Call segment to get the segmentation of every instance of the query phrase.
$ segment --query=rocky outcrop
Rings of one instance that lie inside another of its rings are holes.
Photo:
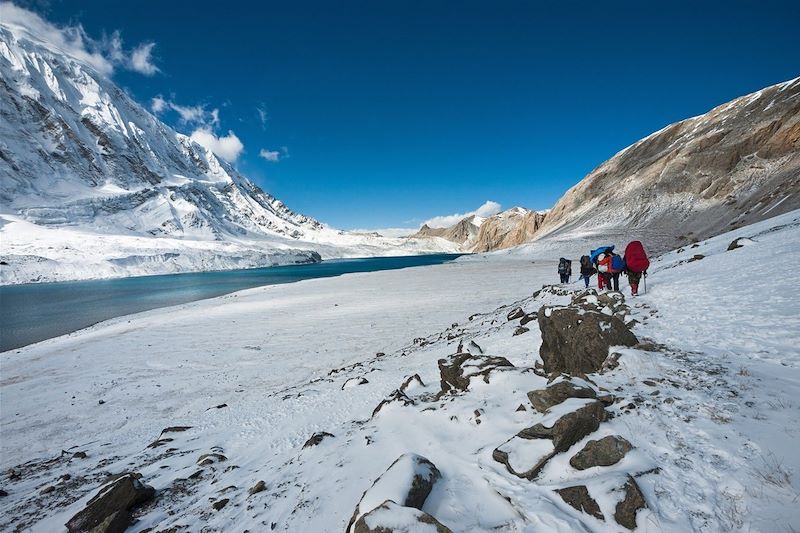
[[[593,389],[587,386],[578,384],[569,379],[562,379],[542,389],[528,392],[527,396],[535,409],[541,413],[545,413],[553,406],[561,403],[569,398],[596,398],[597,394]]]
[[[471,251],[476,252],[484,252],[508,248],[528,242],[540,228],[547,215],[542,212],[531,211],[526,209],[517,207],[498,214],[485,220],[481,227]]]
[[[88,502],[85,508],[71,518],[65,525],[70,533],[86,532],[90,531],[98,533],[115,533],[124,531],[132,520],[131,511],[136,507],[153,498],[156,491],[151,487],[141,482],[139,474],[131,473],[126,473],[105,486]]]
[[[593,400],[572,399],[575,409],[560,417],[550,425],[539,423],[523,430],[493,451],[493,459],[505,465],[510,474],[523,478],[533,480],[552,457],[567,450],[574,444],[597,429],[606,416],[605,410],[601,402]]]
[[[607,357],[611,346],[635,346],[639,341],[621,319],[614,315],[588,308],[572,305],[565,307],[543,307],[538,313],[538,321],[542,336],[542,344],[540,348],[540,354],[546,373],[556,373],[585,374],[599,371]]]
[[[556,490],[565,502],[577,510],[588,514],[601,520],[605,519],[597,502],[591,497],[585,484]]]
[[[490,372],[514,367],[505,357],[477,355],[466,353],[458,353],[447,358],[438,360],[438,364],[441,377],[441,387],[440,396],[452,391],[457,392],[463,392],[468,390],[471,380],[480,377],[488,384]]]
[[[570,460],[570,465],[578,470],[583,470],[598,466],[610,466],[617,463],[622,460],[627,453],[632,447],[631,443],[624,438],[616,435],[611,435],[598,440],[591,440],[574,456]]]
[[[450,529],[445,526],[429,514],[415,508],[401,506],[388,499],[382,504],[359,518],[353,526],[353,533],[414,533],[420,531],[427,531],[433,533],[452,533]]]
[[[476,216],[472,215],[461,220],[452,226],[443,228],[432,228],[425,224],[415,233],[409,236],[409,238],[420,238],[439,237],[458,244],[466,244],[473,240],[477,235],[480,224],[476,222]]]
[[[434,464],[426,458],[412,453],[402,455],[365,491],[356,507],[346,531],[352,532],[354,524],[364,515],[389,500],[400,506],[413,508],[421,510],[435,483],[441,478],[441,474]]]
[[[310,448],[319,445],[324,439],[329,438],[336,438],[333,434],[323,431],[314,433],[303,445],[303,449]]]

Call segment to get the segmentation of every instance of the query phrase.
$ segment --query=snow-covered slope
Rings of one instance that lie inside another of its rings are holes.
[[[113,271],[113,275],[145,273],[132,265],[149,262],[175,245],[182,261],[162,260],[157,271],[196,270],[314,260],[318,253],[328,257],[448,250],[449,246],[438,239],[415,241],[370,238],[334,230],[311,218],[291,211],[280,201],[260,189],[215,154],[166,126],[90,65],[64,53],[28,29],[0,20],[0,205],[3,271],[2,282],[73,278],[78,272],[71,260],[48,250],[70,239],[76,252],[75,262],[85,261],[84,276],[97,277],[93,264],[105,265],[99,272]],[[20,221],[36,225],[37,240],[29,241]],[[30,264],[48,265],[45,278],[32,275]],[[130,261],[114,247],[136,249]],[[157,238],[165,238],[182,240],[180,246]]]
[[[527,313],[568,299],[583,283],[550,288],[533,297],[530,292],[556,279],[556,259],[534,263],[502,255],[474,256],[441,266],[353,275],[255,289],[214,299],[113,320],[81,332],[3,354],[0,469],[5,497],[0,499],[0,528],[59,532],[112,475],[133,470],[158,491],[154,499],[137,510],[135,529],[322,531],[343,531],[363,494],[400,455],[414,453],[430,459],[442,473],[421,509],[454,531],[622,531],[613,518],[629,473],[635,475],[646,507],[636,515],[639,532],[791,531],[800,528],[800,456],[796,453],[800,364],[800,286],[778,266],[800,264],[800,211],[794,211],[663,255],[653,263],[645,294],[628,302],[641,345],[620,350],[619,367],[581,382],[618,399],[606,408],[614,417],[551,461],[535,481],[515,477],[493,457],[493,450],[521,429],[554,420],[533,410],[526,392],[546,387],[548,380],[535,372],[541,338],[535,319],[524,332],[509,312],[520,306]],[[437,360],[455,353],[457,346],[507,358],[514,366],[471,381],[468,391],[435,398],[440,378]],[[568,460],[590,441],[614,434],[634,445],[619,463],[577,471]],[[557,490],[584,484],[605,517],[602,521],[565,503]],[[374,408],[392,394],[395,399],[373,415]],[[728,250],[731,241],[740,238],[741,247]],[[329,432],[307,446],[309,436]]]
[[[800,77],[736,99],[699,116],[673,124],[635,143],[599,166],[563,196],[548,215],[534,240],[568,245],[578,239],[589,241],[639,239],[650,244],[652,250],[660,252],[795,209],[800,208]]]

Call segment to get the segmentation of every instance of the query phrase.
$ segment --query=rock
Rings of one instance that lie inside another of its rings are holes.
[[[636,482],[633,477],[629,476],[624,488],[625,494],[623,499],[616,505],[614,517],[617,523],[627,528],[632,530],[636,528],[636,516],[638,511],[646,507],[646,502]]]
[[[320,444],[325,438],[329,437],[333,438],[336,437],[332,434],[327,432],[316,432],[304,443],[303,448],[304,449],[316,446]]]
[[[601,511],[598,504],[589,494],[587,487],[584,485],[580,485],[557,490],[556,491],[566,503],[577,510],[588,514],[601,520],[605,520],[604,516]]]
[[[154,497],[156,491],[151,487],[141,482],[138,474],[130,473],[125,473],[112,482],[101,488],[99,492],[88,502],[85,508],[71,518],[65,525],[70,533],[90,531],[122,532],[130,522],[130,516],[129,511]],[[92,529],[104,524],[106,525],[106,529]],[[116,518],[112,516],[118,514]],[[123,521],[124,525],[120,526]]]
[[[218,511],[222,509],[228,504],[229,500],[230,499],[224,498],[226,499],[221,499],[217,501],[212,504],[212,508],[216,511]]]
[[[526,327],[520,326],[518,327],[517,327],[512,336],[517,336],[526,333],[531,330]]]
[[[594,311],[589,311],[575,307],[563,307],[549,308],[543,307],[538,314],[538,321],[542,334],[542,344],[540,348],[540,355],[547,373],[565,373],[575,374],[582,373],[587,374],[600,370],[609,353],[610,346],[632,346],[638,343],[637,339],[619,318]]]
[[[248,490],[248,495],[253,495],[263,491],[266,489],[266,483],[262,480],[260,480],[252,487]]]
[[[410,390],[412,390],[418,387],[425,387],[425,385],[418,374],[415,374],[406,378],[398,390],[404,393]]]
[[[439,533],[452,533],[450,529],[443,525],[430,515],[420,510],[410,507],[401,506],[390,500],[386,500],[382,504],[359,518],[353,526],[352,533],[411,533],[419,531],[425,531]]]
[[[83,451],[77,451],[79,452],[75,452],[72,457],[78,459],[85,459],[88,457],[86,453]]]
[[[98,402],[99,405],[102,405],[106,403],[104,400],[100,399]]]
[[[411,453],[400,456],[363,494],[353,514],[346,531],[352,531],[352,527],[360,518],[388,500],[404,507],[410,507],[421,510],[435,483],[441,478],[441,474],[434,464],[424,457]]]
[[[367,379],[361,376],[351,378],[345,381],[342,386],[340,390],[345,390],[345,389],[361,385],[368,384],[369,382]]]
[[[470,353],[476,355],[482,355],[484,352],[481,346],[477,344],[474,340],[470,340],[466,348],[465,352]]]
[[[507,318],[509,322],[510,321],[524,317],[527,314],[522,310],[523,309],[519,307],[515,308],[507,314]]]
[[[226,461],[227,457],[219,453],[213,452],[212,453],[204,454],[199,457],[197,461],[197,464],[204,466],[220,462]]]
[[[541,422],[530,428],[523,429],[518,435],[524,438],[551,438],[556,452],[564,452],[574,444],[596,430],[602,421],[606,419],[606,414],[603,403],[599,401],[591,401],[578,409],[560,417],[552,426],[548,427]],[[576,402],[581,400],[575,399]]]
[[[570,465],[578,470],[583,470],[597,466],[610,466],[619,462],[633,447],[627,440],[619,436],[612,435],[596,440],[591,440],[574,456],[570,460]]]
[[[596,392],[588,387],[578,385],[566,379],[549,385],[547,388],[528,392],[527,396],[535,409],[541,413],[545,413],[553,406],[561,403],[568,398],[596,398]]]
[[[518,412],[523,412],[527,411],[526,407],[522,404],[521,403],[515,411]]]
[[[560,417],[549,427],[543,423],[524,429],[494,450],[492,456],[494,460],[505,465],[510,473],[519,477],[531,480],[535,479],[541,470],[553,456],[564,451],[599,427],[600,422],[605,419],[605,409],[600,401],[575,398],[566,400],[575,404],[578,408]]]
[[[416,403],[403,392],[399,390],[395,390],[386,398],[379,403],[373,411],[372,415],[373,417],[379,413],[382,409],[391,404],[396,403],[402,404],[404,406],[413,405]]]
[[[124,533],[133,520],[131,514],[127,511],[121,510],[123,511],[118,511],[107,517],[99,524],[91,529],[88,533]]]
[[[521,318],[520,323],[521,326],[524,326],[530,322],[531,322],[537,319],[538,313],[534,312],[528,314]]]
[[[695,255],[686,261],[688,262],[692,262],[704,259],[706,257],[702,254],[695,254]]]
[[[0,497],[4,497],[8,496],[8,493],[4,490],[0,489]]]
[[[727,248],[727,251],[731,251],[744,246],[740,243],[741,238],[737,238],[730,243]]]
[[[40,494],[47,494],[53,492],[55,489],[55,487],[51,485],[46,487],[40,491]]]
[[[168,427],[162,430],[161,435],[165,433],[178,432],[184,432],[192,428],[192,426],[171,426],[173,427]]]
[[[472,378],[480,376],[488,383],[489,374],[494,370],[504,368],[513,368],[512,364],[504,357],[473,355],[469,353],[460,353],[438,361],[441,380],[441,389],[440,396],[450,391],[467,391]]]

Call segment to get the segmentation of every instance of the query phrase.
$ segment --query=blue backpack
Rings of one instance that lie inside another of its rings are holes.
[[[616,273],[621,272],[625,269],[625,262],[623,258],[618,255],[613,255],[610,267],[612,273]]]

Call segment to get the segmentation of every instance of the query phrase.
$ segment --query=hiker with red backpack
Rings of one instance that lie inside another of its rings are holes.
[[[626,247],[624,255],[625,271],[628,277],[632,296],[638,296],[638,287],[642,277],[646,277],[650,263],[641,241],[632,241]]]

